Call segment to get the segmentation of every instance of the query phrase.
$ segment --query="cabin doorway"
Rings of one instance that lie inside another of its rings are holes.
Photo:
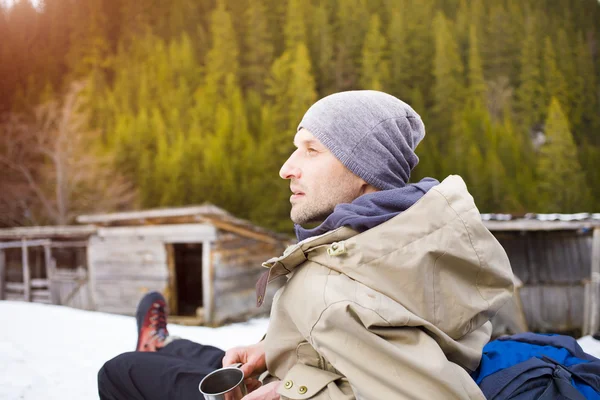
[[[167,245],[170,260],[169,261],[171,280],[170,291],[172,292],[169,301],[172,314],[189,317],[198,317],[202,318],[203,314],[203,270],[202,272],[203,248],[202,243],[173,243]]]

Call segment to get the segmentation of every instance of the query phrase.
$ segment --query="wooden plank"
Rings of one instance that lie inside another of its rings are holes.
[[[165,294],[165,298],[169,307],[170,312],[173,314],[178,314],[178,302],[177,279],[177,274],[175,262],[174,245],[172,244],[165,244],[167,259],[168,282],[167,289]]]
[[[541,332],[558,333],[563,332],[567,333],[576,331],[582,328],[584,317],[583,313],[584,305],[584,287],[581,285],[565,286],[547,285],[526,285],[519,290],[529,330],[536,332]]]
[[[484,225],[492,232],[497,231],[544,231],[569,230],[592,229],[596,227],[600,227],[600,220],[580,221],[551,221],[529,220],[499,221],[491,220],[489,221],[483,221]]]
[[[9,292],[17,292],[22,294],[24,291],[24,285],[23,283],[15,282],[6,282],[5,287],[6,291]],[[21,299],[22,301],[22,297],[21,295]]]
[[[590,319],[589,334],[596,334],[600,329],[600,226],[594,229],[593,237],[591,269],[591,284]]]
[[[192,216],[200,214],[209,214],[224,215],[228,214],[224,210],[212,205],[200,205],[202,206],[197,206],[170,208],[136,211],[90,215],[82,215],[77,218],[77,222],[84,223],[109,223],[119,221],[132,221],[153,218],[160,218],[186,216]]]
[[[179,243],[199,243],[205,240],[216,240],[216,231],[215,227],[209,224],[175,224],[173,225],[139,226],[113,227],[99,228],[98,233],[98,237],[103,238],[148,238],[162,242]]]
[[[24,243],[29,247],[42,246],[43,246],[50,243],[50,241],[48,240],[29,240],[24,239],[17,241],[5,242],[1,242],[0,245],[0,249],[18,248],[22,248]]]
[[[32,291],[32,302],[44,303],[49,304],[51,303],[50,296],[50,292],[47,290],[34,290],[36,291]]]
[[[29,264],[28,252],[28,248],[26,244],[26,240],[22,240],[22,266],[23,272],[24,294],[24,301],[31,301],[31,280]]]
[[[205,323],[210,326],[214,320],[214,266],[210,242],[206,241],[202,243],[202,254],[203,258],[202,263],[202,273],[203,295],[204,317]]]
[[[15,293],[7,292],[5,295],[5,300],[12,301],[22,301],[23,299],[22,293]]]
[[[217,218],[206,218],[211,224],[220,229],[235,233],[241,236],[249,238],[268,243],[271,243],[275,244],[280,242],[280,240],[267,233],[256,232],[244,227],[241,227],[232,223],[226,222]]]
[[[49,283],[48,279],[31,279],[31,288],[34,289],[48,289],[49,285]]]
[[[58,242],[54,241],[51,243],[51,247],[54,248],[72,248],[83,247],[87,247],[89,243],[90,242],[86,240],[84,241],[72,241]]]
[[[51,294],[51,300],[52,304],[59,305],[60,303],[60,299],[56,284],[54,280],[55,276],[56,264],[55,260],[51,256],[51,249],[50,245],[44,245],[44,256],[49,289]]]
[[[107,263],[108,262],[116,264],[165,264],[167,260],[165,248],[162,241],[156,240],[146,240],[127,241],[109,239],[105,241],[91,241],[88,251],[89,265],[96,265],[101,262]]]
[[[35,290],[40,290],[40,289],[44,290],[48,289],[48,280],[44,279],[32,279],[30,283],[30,287],[32,291]],[[25,287],[25,283],[15,282],[6,282],[5,287],[8,291],[24,292]]]
[[[0,229],[0,239],[12,239],[16,240],[25,238],[26,239],[34,239],[65,238],[63,239],[73,238],[77,239],[87,237],[93,234],[98,229],[94,226],[88,225],[77,225],[75,226],[44,226],[22,227]]]
[[[77,282],[76,281],[76,285],[72,290],[71,288],[71,292],[67,294],[63,301],[64,305],[69,305],[69,304],[76,295],[78,295],[80,290],[87,284],[87,280],[81,280]]]
[[[5,252],[4,250],[0,250],[0,300],[4,300],[5,298],[5,293],[6,273],[6,259]]]

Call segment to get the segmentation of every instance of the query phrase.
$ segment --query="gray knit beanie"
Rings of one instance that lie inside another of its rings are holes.
[[[419,115],[407,104],[393,96],[379,91],[362,90],[342,92],[330,95],[316,102],[305,114],[298,127],[307,129],[341,161],[348,169],[368,183],[381,190],[393,189],[405,186],[409,180],[412,169],[417,165],[419,160],[414,150],[425,134],[424,125]]]

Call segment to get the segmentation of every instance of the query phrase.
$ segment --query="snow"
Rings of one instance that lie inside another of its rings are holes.
[[[35,400],[92,399],[97,398],[97,372],[106,361],[121,353],[134,350],[137,339],[136,320],[132,317],[80,310],[65,307],[23,302],[0,301],[0,315],[2,319],[0,326],[0,400],[19,399]],[[216,328],[181,326],[169,324],[169,332],[174,335],[225,349],[236,346],[257,343],[266,332],[268,319],[256,319],[248,322]]]
[[[37,400],[90,399],[98,398],[96,376],[103,363],[121,353],[134,350],[137,338],[135,318],[131,317],[79,310],[64,307],[22,302],[0,301],[0,314],[2,321],[0,332],[0,399],[12,400],[17,399]],[[266,332],[268,319],[256,319],[245,323],[235,324],[219,328],[193,327],[169,324],[169,330],[171,334],[225,349],[236,346],[256,343]],[[578,340],[585,352],[600,358],[600,342],[588,335]]]
[[[600,358],[600,340],[597,340],[592,337],[588,335],[578,339],[578,343],[582,348],[585,352],[597,358]]]

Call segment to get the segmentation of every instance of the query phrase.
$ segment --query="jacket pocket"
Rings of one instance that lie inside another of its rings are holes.
[[[328,384],[344,377],[340,375],[317,368],[301,364],[296,364],[287,373],[279,390],[279,394],[284,398],[295,400],[311,399],[324,389]]]

